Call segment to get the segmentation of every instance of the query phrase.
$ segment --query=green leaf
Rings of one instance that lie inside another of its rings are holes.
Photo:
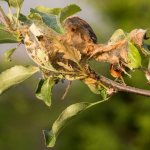
[[[39,69],[38,67],[30,66],[26,67],[22,66],[15,66],[5,71],[0,74],[0,94],[1,94],[6,90],[11,87],[22,82],[40,70]]]
[[[42,12],[48,14],[59,15],[62,9],[63,8],[48,8],[43,6],[39,6],[34,9],[40,12]]]
[[[36,91],[36,97],[41,100],[44,101],[45,104],[50,107],[51,105],[51,92],[52,88],[55,83],[55,81],[53,79],[49,78],[45,80],[43,79],[41,79],[38,85],[38,87]]]
[[[30,11],[30,15],[29,16],[33,15],[37,15],[36,14],[41,17],[41,18],[43,22],[44,23],[49,27],[55,31],[56,32],[61,34],[65,32],[64,31],[60,23],[59,18],[58,16],[50,14],[43,13],[38,11],[35,9],[31,9]],[[38,20],[40,19],[39,17]]]
[[[50,130],[45,130],[43,131],[45,139],[45,144],[46,142],[47,147],[53,147],[55,144],[57,137],[58,136],[60,132],[64,127],[68,121],[76,116],[87,109],[93,106],[103,102],[109,99],[104,99],[106,100],[102,100],[94,103],[84,102],[73,104],[66,108],[60,115],[54,123],[53,122],[52,129]]]
[[[16,43],[20,42],[20,39],[16,36],[15,36],[11,33],[7,31],[3,30],[0,29],[0,43]]]
[[[0,23],[0,30],[1,30],[5,29],[5,25]]]
[[[107,95],[107,90],[105,88],[101,88],[99,91],[102,98],[102,99],[106,99],[108,94]]]
[[[122,40],[126,38],[126,34],[125,33],[122,29],[119,29],[115,31],[111,37],[109,41],[109,43],[113,43],[112,44],[117,42],[118,41]]]
[[[3,24],[0,24],[0,43],[17,43],[21,41],[19,38],[20,37],[16,34],[14,34],[8,31]]]
[[[31,9],[30,11],[30,15],[29,13],[28,18],[32,21],[30,22],[37,21],[42,21],[43,22],[42,18],[38,13],[34,13]]]
[[[35,9],[31,9],[31,12],[29,16],[33,16],[33,12],[35,14],[39,14],[41,17],[43,21],[47,26],[51,28],[55,31],[59,33],[64,33],[64,31],[61,25],[62,22],[68,17],[80,11],[81,10],[80,7],[74,4],[72,4],[63,8],[49,8],[42,6],[36,7]]]
[[[19,16],[19,20],[24,23],[27,24],[31,24],[32,23],[31,20],[30,20],[24,15],[20,13]]]
[[[139,52],[137,48],[130,42],[128,44],[128,63],[129,61],[128,66],[129,68],[133,69],[141,67],[141,57]]]
[[[17,48],[12,48],[8,50],[4,53],[5,58],[7,61],[11,61],[11,57],[14,52],[16,49]]]
[[[81,11],[81,8],[75,4],[71,4],[67,6],[62,9],[60,15],[60,22],[63,22],[67,17],[71,16],[80,11]]]
[[[22,4],[23,4],[24,0],[0,0],[2,1],[6,1],[8,3],[9,7],[20,8],[21,8]]]
[[[81,11],[81,8],[75,4],[71,4],[63,8],[49,8],[42,6],[40,6],[36,7],[36,9],[37,11],[45,13],[51,15],[56,15],[60,17],[59,20],[60,18],[60,22],[63,22],[67,17],[71,16],[80,11]]]

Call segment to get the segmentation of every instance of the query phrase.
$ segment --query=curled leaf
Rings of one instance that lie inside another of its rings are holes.
[[[46,142],[47,147],[54,147],[57,137],[62,129],[63,129],[66,124],[71,119],[72,119],[79,114],[89,108],[95,105],[103,102],[107,100],[108,99],[105,99],[94,103],[84,102],[73,104],[68,107],[62,112],[54,123],[53,122],[52,129],[50,130],[45,130],[43,131],[45,139],[45,144]]]
[[[65,55],[62,56],[66,59],[71,60],[76,63],[78,64],[81,59],[81,55],[80,51],[79,51],[75,48],[74,47],[65,45],[65,47],[61,49],[59,49],[59,52],[61,52]]]
[[[49,78],[47,79],[41,79],[38,85],[38,87],[36,91],[36,97],[41,100],[48,106],[50,107],[51,105],[51,92],[52,88],[55,83],[55,81],[53,79]]]
[[[63,68],[68,71],[74,71],[71,65],[63,63],[64,62],[57,62],[57,64]]]
[[[11,57],[14,52],[16,49],[17,48],[12,48],[8,50],[4,53],[5,58],[7,61],[11,61]]]
[[[20,13],[19,16],[19,21],[23,22],[25,24],[29,24],[29,26],[32,22],[33,21],[29,20],[30,19],[26,16]]]
[[[71,16],[80,11],[81,11],[81,8],[75,4],[71,4],[67,6],[62,9],[60,15],[60,22],[63,22],[67,17]]]
[[[130,32],[129,36],[131,41],[132,42],[139,47],[141,47],[143,44],[144,38],[146,34],[147,31],[142,29],[134,29],[134,30]]]

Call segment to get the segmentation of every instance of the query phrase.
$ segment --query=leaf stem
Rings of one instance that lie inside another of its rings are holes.
[[[99,104],[108,100],[109,100],[109,96],[108,98],[95,102],[88,106],[87,109],[95,105]]]

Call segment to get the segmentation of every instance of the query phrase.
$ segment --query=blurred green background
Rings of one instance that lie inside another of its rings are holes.
[[[114,96],[109,101],[96,106],[76,117],[76,119],[72,120],[59,136],[56,146],[50,150],[150,150],[150,98],[124,93],[120,93]],[[50,128],[51,125],[61,111],[67,106],[73,103],[81,101],[95,101],[100,100],[100,97],[91,93],[89,89],[82,83],[78,81],[73,82],[72,86],[65,100],[61,100],[64,90],[65,92],[66,83],[59,83],[53,90],[53,103],[51,108],[46,107],[43,103],[35,98],[34,94],[39,78],[39,74],[26,81],[3,94],[0,98],[0,150],[46,150],[42,133],[42,129]],[[150,0],[113,0],[115,1],[107,0],[52,0],[43,0],[31,1],[25,0],[23,12],[27,13],[30,7],[41,5],[44,5],[48,7],[62,7],[70,3],[75,3],[82,7],[82,12],[78,15],[90,23],[97,35],[100,42],[106,42],[115,29],[121,28],[128,32],[135,28],[141,28],[148,29],[150,26]],[[32,63],[27,56],[22,46],[15,54],[13,63],[5,63],[2,56],[0,58],[1,65],[0,70],[1,71],[15,64],[30,64]],[[143,73],[139,71],[134,71],[132,79],[125,78],[126,83],[132,86],[148,89],[149,88]],[[102,64],[92,63],[93,68],[98,72],[108,76],[108,65]],[[9,47],[13,45],[0,45],[1,54]],[[6,9],[6,4],[1,4]]]

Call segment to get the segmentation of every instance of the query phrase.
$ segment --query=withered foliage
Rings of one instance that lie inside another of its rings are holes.
[[[39,83],[35,94],[37,98],[43,101],[47,106],[51,107],[51,94],[53,86],[60,81],[69,80],[69,83],[62,98],[66,96],[72,81],[77,79],[83,81],[90,89],[94,94],[100,94],[103,100],[92,103],[90,102],[82,102],[71,105],[64,110],[53,124],[51,130],[44,130],[45,142],[48,147],[53,147],[55,144],[57,136],[67,121],[81,112],[95,105],[108,100],[110,96],[119,91],[134,93],[150,97],[150,91],[131,87],[126,85],[123,78],[125,74],[131,77],[130,72],[136,69],[144,71],[146,78],[150,84],[150,60],[147,68],[146,64],[143,67],[143,58],[149,59],[150,55],[149,50],[150,46],[145,43],[145,40],[148,39],[146,30],[140,29],[135,29],[128,33],[125,32],[121,29],[116,30],[111,37],[106,43],[97,43],[97,37],[93,30],[87,22],[78,17],[72,16],[73,15],[81,10],[80,7],[74,4],[69,5],[63,8],[49,8],[42,6],[36,7],[35,9],[31,8],[29,16],[25,16],[19,12],[22,6],[23,0],[10,0],[5,2],[7,2],[9,7],[16,9],[16,14],[10,14],[7,16],[0,6],[0,43],[15,43],[24,44],[28,55],[35,62],[37,66],[30,66],[26,67],[22,66],[15,66],[5,71],[0,74],[0,95],[9,88],[25,80],[35,73],[40,71],[42,75],[42,78]],[[97,61],[99,64],[106,61],[110,66],[110,74],[116,79],[121,79],[121,84],[119,80],[114,81],[103,76],[103,69],[98,75],[90,66],[90,61]],[[7,60],[11,62],[11,56],[18,47],[9,49],[5,54]]]
[[[80,79],[86,83],[95,93],[101,88],[103,88],[95,75],[92,74],[88,62],[91,60],[95,60],[99,62],[108,62],[110,65],[110,72],[113,77],[118,78],[122,77],[122,73],[127,73],[125,68],[133,69],[142,67],[136,64],[138,60],[133,59],[137,59],[139,51],[132,54],[130,47],[131,44],[136,48],[143,50],[143,42],[146,35],[146,30],[140,29],[136,29],[132,31],[128,34],[124,33],[121,29],[117,30],[106,44],[98,44],[96,35],[88,23],[78,17],[69,17],[64,21],[63,26],[65,33],[63,34],[59,34],[55,32],[51,29],[44,25],[42,25],[37,22],[29,26],[24,26],[20,29],[27,52],[32,59],[41,67],[46,76],[51,76],[57,79],[66,79],[71,80]],[[131,55],[131,59],[129,59],[129,55]]]

